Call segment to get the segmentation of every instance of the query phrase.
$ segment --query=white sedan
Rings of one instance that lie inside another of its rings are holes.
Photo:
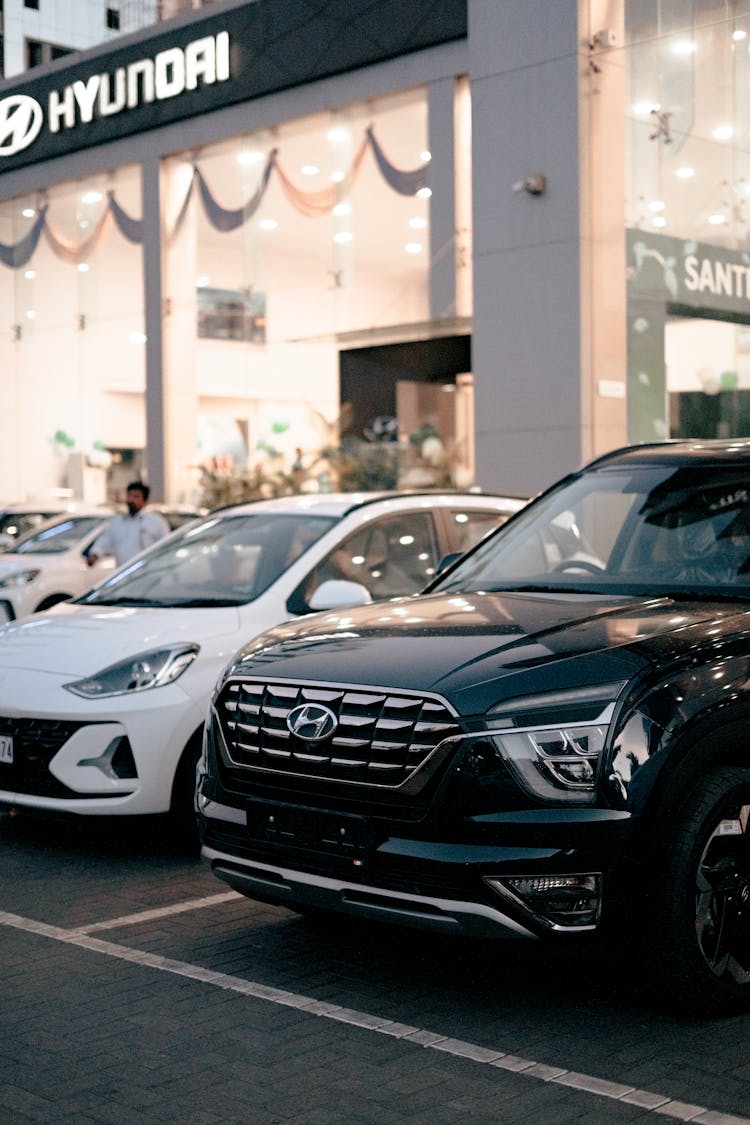
[[[265,629],[299,614],[415,592],[427,583],[446,554],[464,550],[524,505],[523,501],[488,494],[415,494],[300,496],[241,505],[217,512],[174,532],[75,601],[0,627],[0,805],[93,815],[172,813],[191,822],[196,762],[211,696],[220,672],[240,646]]]

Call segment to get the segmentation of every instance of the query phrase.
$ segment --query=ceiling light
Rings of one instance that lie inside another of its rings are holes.
[[[24,271],[24,278],[31,280],[36,277],[36,271],[32,269]]]
[[[745,40],[747,37],[747,33],[743,30],[737,29],[733,32],[732,37],[733,41],[738,42]]]
[[[78,271],[82,273],[89,272],[90,268],[89,264],[85,262],[80,262],[77,267]]]
[[[102,193],[95,191],[88,191],[82,195],[81,202],[85,204],[94,204],[102,201],[103,197]]]
[[[278,225],[278,221],[272,218],[265,218],[259,221],[259,226],[261,230],[271,231],[277,229]]]
[[[651,211],[658,212],[665,210],[665,204],[663,200],[654,200],[650,202],[649,207]]]
[[[331,178],[333,182],[341,182],[345,180],[346,176],[345,172],[340,170],[335,170],[332,174]]]
[[[420,153],[420,159],[425,163],[431,161],[431,153],[429,150],[425,150]]]
[[[427,227],[427,220],[422,217],[415,217],[410,219],[408,224],[411,229],[423,229]]]
[[[254,151],[242,151],[237,154],[236,161],[241,165],[247,166],[262,163],[264,159],[264,153],[256,150]]]
[[[36,311],[33,309],[28,309],[25,314],[28,319],[34,319],[36,316]]]
[[[128,334],[128,339],[130,343],[135,344],[144,344],[147,340],[147,336],[143,332],[137,331],[133,331]]]
[[[679,56],[687,56],[693,54],[696,49],[695,44],[689,40],[681,40],[674,44],[672,48],[673,53]]]
[[[353,237],[352,232],[345,231],[341,231],[336,233],[333,237],[333,241],[337,243],[347,243],[352,241]]]
[[[666,226],[667,222],[666,218],[660,215],[656,215],[651,219],[653,226],[661,228]]]
[[[432,190],[428,187],[419,188],[416,194],[420,198],[429,198],[432,194]]]
[[[633,112],[639,116],[647,116],[653,112],[658,112],[661,104],[648,101],[636,103],[633,107]]]
[[[338,203],[333,209],[333,214],[336,216],[343,216],[351,214],[352,209],[351,205],[347,203]]]
[[[348,139],[348,134],[347,130],[341,127],[334,127],[328,131],[327,136],[329,141],[333,143],[342,143]]]
[[[733,137],[734,131],[733,127],[729,125],[721,125],[713,130],[713,137],[717,140],[724,141],[729,140]]]
[[[417,254],[422,252],[423,248],[422,244],[417,242],[411,242],[406,244],[404,248],[407,253],[413,254]]]
[[[676,170],[676,174],[678,178],[685,180],[692,178],[695,174],[694,168],[687,166],[682,166]]]
[[[726,218],[724,214],[720,213],[716,213],[708,216],[708,222],[713,225],[720,225],[726,222]]]
[[[34,217],[36,213],[33,208],[24,208],[22,211],[22,216],[26,218],[30,218]]]
[[[301,168],[301,173],[306,176],[314,176],[319,174],[320,170],[318,166],[311,164],[305,165]]]
[[[196,288],[204,288],[209,286],[211,280],[210,276],[206,275],[199,275],[196,280]]]

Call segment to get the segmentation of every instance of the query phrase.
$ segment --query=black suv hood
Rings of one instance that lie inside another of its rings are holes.
[[[743,602],[682,601],[670,598],[645,599],[585,594],[492,593],[449,593],[395,599],[352,610],[320,613],[282,625],[259,636],[237,655],[234,671],[259,677],[396,688],[439,693],[452,701],[459,711],[477,713],[501,699],[521,694],[626,680],[653,665],[661,667],[704,644],[714,644],[746,626],[750,606]]]

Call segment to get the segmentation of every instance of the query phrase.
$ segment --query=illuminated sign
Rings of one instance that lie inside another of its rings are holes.
[[[204,36],[190,42],[184,47],[173,46],[158,52],[151,58],[140,58],[112,70],[92,74],[86,79],[77,79],[62,87],[49,90],[44,107],[38,99],[26,94],[12,94],[0,100],[0,158],[12,156],[31,146],[41,136],[46,114],[47,133],[56,134],[132,111],[149,104],[163,102],[199,88],[226,81],[230,78],[229,33],[222,31],[214,35]]]

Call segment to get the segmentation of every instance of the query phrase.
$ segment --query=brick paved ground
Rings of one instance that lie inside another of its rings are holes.
[[[0,925],[0,1122],[212,1122],[336,1124],[388,1123],[582,1122],[666,1120],[655,1112],[400,1038],[235,991],[7,925]],[[95,932],[110,950],[124,947],[278,989],[420,1028],[497,1053],[504,1052],[554,1068],[536,1073],[579,1072],[716,1111],[698,1118],[700,1125],[722,1125],[722,1114],[750,1116],[750,1016],[711,1022],[689,1021],[654,1009],[637,988],[637,956],[621,973],[599,949],[581,953],[448,941],[409,931],[314,921],[235,897],[216,904]],[[0,911],[60,927],[60,932],[228,891],[194,857],[173,847],[163,834],[128,827],[68,827],[0,817]],[[680,1119],[678,1106],[671,1103],[671,1120]]]

